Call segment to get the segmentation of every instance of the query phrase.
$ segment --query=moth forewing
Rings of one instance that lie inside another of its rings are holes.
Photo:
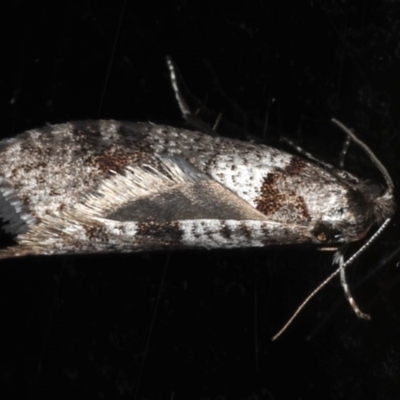
[[[152,221],[214,220],[264,220],[271,226],[265,233],[265,245],[271,244],[308,242],[323,245],[343,243],[360,239],[377,219],[377,215],[384,216],[391,214],[394,202],[391,193],[377,194],[350,174],[333,169],[328,170],[304,159],[270,147],[219,137],[212,137],[203,133],[159,125],[112,121],[81,121],[35,129],[1,143],[0,155],[3,161],[0,165],[0,212],[7,225],[8,231],[16,235],[17,243],[21,234],[27,234],[43,223],[50,227],[58,221],[60,227],[73,215],[75,224],[79,217],[134,222]],[[287,232],[286,239],[281,238],[283,230]],[[48,246],[47,254],[51,254],[51,246]]]

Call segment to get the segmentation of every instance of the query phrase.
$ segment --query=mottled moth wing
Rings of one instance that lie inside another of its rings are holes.
[[[117,251],[137,251],[159,248],[184,247],[224,248],[309,243],[326,245],[357,240],[364,236],[383,210],[389,210],[394,199],[382,196],[357,178],[344,171],[324,168],[274,148],[162,125],[101,120],[74,122],[36,129],[0,143],[0,216],[6,223],[5,230],[14,235],[19,246],[4,251],[3,257],[27,254],[51,254]]]
[[[237,247],[260,246],[276,239],[277,232],[281,230],[281,240],[286,241],[284,237],[288,227],[268,221],[265,216],[231,191],[181,158],[159,158],[157,169],[149,165],[129,167],[122,173],[112,173],[110,177],[101,182],[95,190],[82,196],[78,204],[68,207],[57,213],[48,214],[25,233],[18,236],[18,246],[3,250],[0,257],[20,256],[30,254],[86,253],[120,251],[151,250],[175,247],[194,248]],[[268,232],[273,232],[274,239],[271,238]]]

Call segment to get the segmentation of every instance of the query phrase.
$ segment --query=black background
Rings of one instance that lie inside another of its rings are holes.
[[[370,322],[358,320],[347,304],[337,280],[319,294],[277,343],[270,339],[309,292],[332,271],[332,254],[301,247],[208,251],[26,258],[0,262],[0,390],[10,394],[26,393],[44,398],[77,398],[182,399],[399,399],[400,359],[399,235],[397,215],[390,227],[347,273],[359,305],[373,315]],[[337,163],[344,135],[328,121],[334,116],[349,125],[376,152],[399,186],[400,32],[400,2],[392,1],[343,2],[338,0],[293,2],[241,1],[224,5],[180,0],[169,2],[115,2],[107,7],[91,1],[49,5],[16,1],[2,5],[0,97],[0,130],[2,137],[11,137],[27,129],[70,120],[104,118],[142,120],[176,125],[182,122],[168,79],[164,56],[173,56],[189,88],[199,99],[243,130],[275,145],[280,131],[323,160]],[[383,180],[364,154],[351,146],[345,167],[364,178]],[[240,110],[231,109],[230,101],[236,102]],[[267,114],[268,130],[262,129]]]

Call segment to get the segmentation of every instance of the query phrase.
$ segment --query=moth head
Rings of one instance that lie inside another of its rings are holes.
[[[335,241],[344,243],[361,239],[366,235],[371,227],[375,224],[382,226],[386,226],[393,215],[395,211],[395,205],[393,193],[394,187],[393,181],[387,170],[365,143],[361,141],[346,127],[337,120],[331,120],[337,125],[344,130],[349,137],[359,146],[365,151],[375,165],[380,171],[386,183],[386,187],[366,181],[348,184],[346,195],[342,197],[342,201],[332,208],[315,228],[316,237],[320,240],[326,238],[327,242]]]
[[[321,242],[340,242],[345,243],[363,239],[373,225],[380,225],[385,220],[391,218],[395,209],[395,205],[393,197],[389,190],[384,190],[380,185],[363,182],[355,186],[349,187],[345,197],[343,197],[343,201],[331,207],[324,215],[314,229],[314,233]]]
[[[363,197],[366,204],[366,219],[373,223],[381,224],[383,221],[392,217],[395,211],[395,205],[393,191],[390,187],[387,190],[384,186],[366,181],[359,184],[356,188]]]

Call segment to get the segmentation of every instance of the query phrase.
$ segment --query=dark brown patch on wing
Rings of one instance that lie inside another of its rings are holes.
[[[90,240],[94,242],[99,241],[106,243],[109,241],[109,237],[103,225],[92,223],[94,224],[88,225],[82,225],[85,230],[87,236]]]
[[[182,238],[184,233],[180,227],[178,222],[174,221],[169,222],[143,222],[138,225],[137,238],[138,241],[144,240],[147,243],[157,245],[178,245],[182,244]]]
[[[286,166],[283,170],[284,173],[290,176],[291,175],[299,175],[304,169],[307,165],[306,161],[300,158],[296,157],[293,156],[288,166]]]
[[[240,224],[240,228],[242,232],[243,236],[249,239],[252,237],[252,233],[248,226],[247,226],[245,222],[241,222]]]
[[[94,158],[93,162],[104,174],[112,170],[118,173],[120,173],[129,165],[135,164],[139,162],[141,158],[139,153],[136,153],[128,155],[111,150],[106,152],[105,152]]]
[[[151,156],[153,152],[146,140],[152,127],[146,124],[126,122],[108,121],[102,121],[102,125],[97,128],[96,121],[87,121],[86,124],[75,127],[73,133],[78,141],[81,145],[84,154],[86,155],[85,164],[95,167],[105,175],[111,170],[120,173],[129,165],[131,166],[148,162],[152,164],[156,163],[155,159],[150,160]],[[90,133],[85,137],[86,130]],[[100,132],[100,137],[97,133]]]
[[[270,215],[275,213],[285,204],[286,194],[281,193],[278,187],[278,182],[282,179],[283,175],[280,171],[276,173],[266,175],[268,176],[264,179],[261,191],[261,195],[257,203],[257,210],[261,212],[265,215]]]
[[[223,225],[220,232],[221,236],[228,240],[231,238],[231,234],[232,234],[231,230],[226,224],[226,223],[221,224]]]
[[[273,220],[288,223],[303,223],[310,220],[310,214],[306,203],[303,197],[296,192],[296,186],[299,182],[299,176],[307,164],[304,160],[294,157],[285,169],[278,169],[275,173],[271,173],[264,179],[261,190],[261,195],[257,202],[256,209],[267,216],[271,216]]]

